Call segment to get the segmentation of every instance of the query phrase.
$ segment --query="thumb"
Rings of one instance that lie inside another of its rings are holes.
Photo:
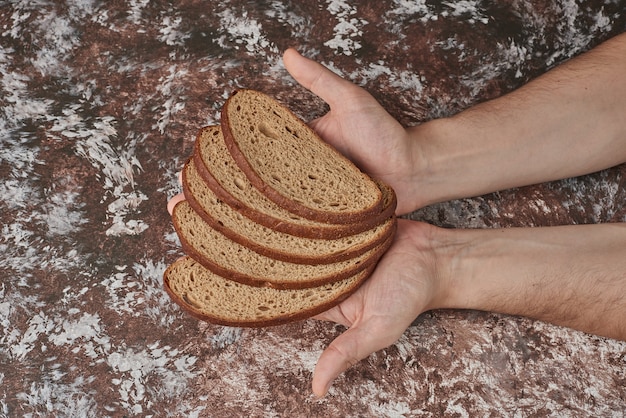
[[[295,80],[304,87],[312,92],[323,100],[332,108],[336,99],[340,99],[346,90],[355,87],[352,83],[344,79],[321,64],[305,57],[300,54],[293,48],[288,48],[283,55],[283,60],[285,67]]]
[[[313,376],[312,387],[313,393],[318,397],[322,397],[326,394],[332,383],[339,375],[369,355],[390,345],[397,339],[383,331],[380,334],[372,332],[364,326],[355,325],[336,338],[324,351],[320,357],[315,368]]]
[[[174,207],[178,202],[185,200],[184,193],[183,195],[182,193],[175,196],[168,201],[167,205],[167,209],[171,217]]]

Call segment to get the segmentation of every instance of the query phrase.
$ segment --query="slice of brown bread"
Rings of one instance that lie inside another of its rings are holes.
[[[189,257],[183,257],[170,265],[164,273],[164,287],[172,299],[186,311],[198,319],[221,325],[243,327],[258,327],[271,326],[308,318],[331,308],[352,294],[371,273],[373,266],[346,279],[322,286],[298,290],[280,290],[268,287],[255,287],[235,282],[211,272]]]
[[[268,96],[257,91],[243,89],[234,93],[224,104],[221,115],[221,126],[226,145],[236,163],[253,185],[271,200],[293,213],[306,218],[331,223],[359,222],[379,214],[382,208],[382,195],[376,183],[358,169],[354,164],[325,142],[310,128],[287,108]]]
[[[197,170],[194,162],[191,158],[185,165],[183,172],[183,181],[185,193],[190,206],[212,227],[236,242],[247,247],[260,254],[280,260],[308,264],[326,264],[348,259],[359,255],[383,242],[393,231],[394,214],[384,222],[358,234],[335,239],[323,239],[305,238],[285,233],[268,228],[251,220],[218,198],[202,179]],[[390,187],[384,187],[383,191],[386,208],[395,203],[395,195]]]
[[[222,133],[219,126],[208,126],[201,129],[196,139],[193,157],[196,169],[206,184],[215,194],[218,198],[248,218],[266,227],[288,234],[311,238],[334,239],[360,233],[374,227],[388,219],[395,211],[396,205],[395,194],[393,194],[393,201],[376,214],[356,222],[349,221],[341,225],[314,221],[298,216],[279,206],[253,186],[235,162],[227,149]],[[190,191],[189,187],[199,183],[200,178],[190,177],[188,182],[183,181],[183,187],[188,187],[184,192],[191,201],[194,193]]]
[[[175,228],[185,252],[213,272],[229,279],[253,286],[263,286],[284,289],[293,289],[318,286],[347,278],[377,262],[380,257],[391,243],[396,223],[393,223],[393,232],[384,242],[360,255],[346,260],[328,264],[301,264],[278,260],[262,255],[230,239],[212,227],[184,200],[175,205],[172,217]]]

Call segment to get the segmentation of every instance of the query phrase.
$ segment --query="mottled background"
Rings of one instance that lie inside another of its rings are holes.
[[[171,303],[162,289],[162,271],[182,253],[164,205],[178,190],[177,173],[190,152],[198,128],[217,121],[223,100],[238,86],[259,89],[278,98],[306,120],[324,113],[325,105],[294,83],[282,66],[281,51],[291,45],[367,89],[405,125],[453,114],[476,103],[499,96],[626,29],[625,0],[389,1],[177,1],[14,0],[0,2],[0,413],[0,417],[243,416],[377,417],[382,416],[626,416],[626,344],[522,318],[468,311],[440,311],[423,314],[395,345],[368,358],[340,377],[325,399],[316,401],[310,394],[311,373],[321,351],[343,328],[314,320],[267,329],[234,329],[198,322]],[[443,226],[480,228],[626,221],[626,167],[622,166],[587,176],[434,205],[411,216]]]

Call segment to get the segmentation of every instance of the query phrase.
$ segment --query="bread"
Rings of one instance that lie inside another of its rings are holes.
[[[309,219],[330,223],[358,222],[379,214],[382,208],[382,195],[376,183],[361,171],[350,161],[319,138],[315,132],[289,110],[270,97],[252,90],[239,90],[228,99],[222,109],[221,126],[226,145],[236,163],[253,185],[271,200],[293,213]]]
[[[183,181],[185,193],[190,206],[212,227],[234,241],[249,248],[258,253],[279,260],[308,264],[317,263],[325,264],[345,260],[359,255],[381,243],[392,233],[395,220],[391,214],[384,222],[358,234],[335,239],[304,238],[271,229],[251,220],[218,198],[202,179],[197,170],[194,162],[191,158],[186,164],[183,170]],[[385,207],[395,206],[395,193],[388,187],[382,186]]]
[[[349,259],[328,264],[301,264],[278,260],[260,254],[230,239],[212,227],[184,200],[175,205],[172,217],[175,228],[185,252],[211,271],[222,276],[248,285],[270,287],[281,289],[294,289],[318,286],[347,278],[375,263],[391,243],[392,234],[382,243],[358,256]],[[394,231],[396,223],[393,221]]]
[[[310,317],[330,309],[355,291],[358,287],[370,274],[373,266],[347,279],[318,287],[296,290],[282,290],[266,287],[254,287],[235,282],[211,272],[189,257],[183,257],[169,266],[164,274],[164,286],[170,297],[186,311],[199,319],[226,326],[251,327],[273,326]]]
[[[391,205],[385,205],[380,212],[365,219],[355,222],[351,220],[341,224],[332,224],[310,220],[297,215],[278,205],[253,186],[235,162],[227,149],[221,130],[219,126],[209,126],[201,129],[196,139],[193,156],[195,168],[206,184],[218,198],[248,218],[268,228],[289,234],[310,238],[334,239],[360,233],[374,227],[392,216],[395,211],[395,193]],[[191,181],[183,182],[186,196],[196,208],[201,207],[200,203],[194,200],[194,194],[189,188],[198,183],[196,177],[189,177]]]
[[[392,188],[368,177],[336,151],[326,144],[292,113],[264,94],[242,89],[231,97],[223,108],[221,125],[203,128],[198,135],[193,154],[183,169],[182,182],[186,200],[179,201],[173,208],[172,220],[186,256],[171,264],[164,273],[164,287],[173,300],[196,318],[219,324],[233,326],[269,326],[306,318],[325,311],[346,298],[370,275],[380,258],[393,242],[397,223],[395,216],[396,197]]]

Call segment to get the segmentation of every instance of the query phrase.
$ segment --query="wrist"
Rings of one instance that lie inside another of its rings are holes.
[[[456,307],[459,297],[463,292],[458,289],[459,285],[466,281],[460,281],[462,270],[466,267],[465,248],[468,244],[465,240],[458,236],[455,230],[437,227],[423,222],[403,220],[401,218],[398,230],[398,240],[409,239],[411,247],[410,253],[414,256],[410,264],[414,269],[410,274],[411,280],[417,282],[414,288],[419,290],[414,299],[422,301],[422,312],[435,309]]]
[[[476,133],[471,124],[462,118],[453,117],[432,120],[407,129],[413,166],[409,177],[412,187],[413,205],[415,209],[427,206],[436,203],[461,198],[476,196],[491,191],[488,184],[493,177],[490,171],[495,167],[493,160],[497,160],[497,155],[492,154],[494,150],[482,149],[477,144]]]
[[[504,230],[485,230],[436,228],[431,235],[433,250],[433,259],[436,260],[437,284],[429,309],[475,309],[482,310],[493,308],[490,304],[508,292],[510,288],[506,284],[503,288],[498,275],[501,266],[511,254],[507,252],[506,238],[499,235]]]
[[[442,173],[446,158],[451,158],[440,146],[446,141],[442,139],[446,136],[448,119],[435,119],[406,129],[408,149],[408,169],[405,177],[410,198],[410,209],[406,213],[447,199],[445,191],[451,181],[445,179]]]

